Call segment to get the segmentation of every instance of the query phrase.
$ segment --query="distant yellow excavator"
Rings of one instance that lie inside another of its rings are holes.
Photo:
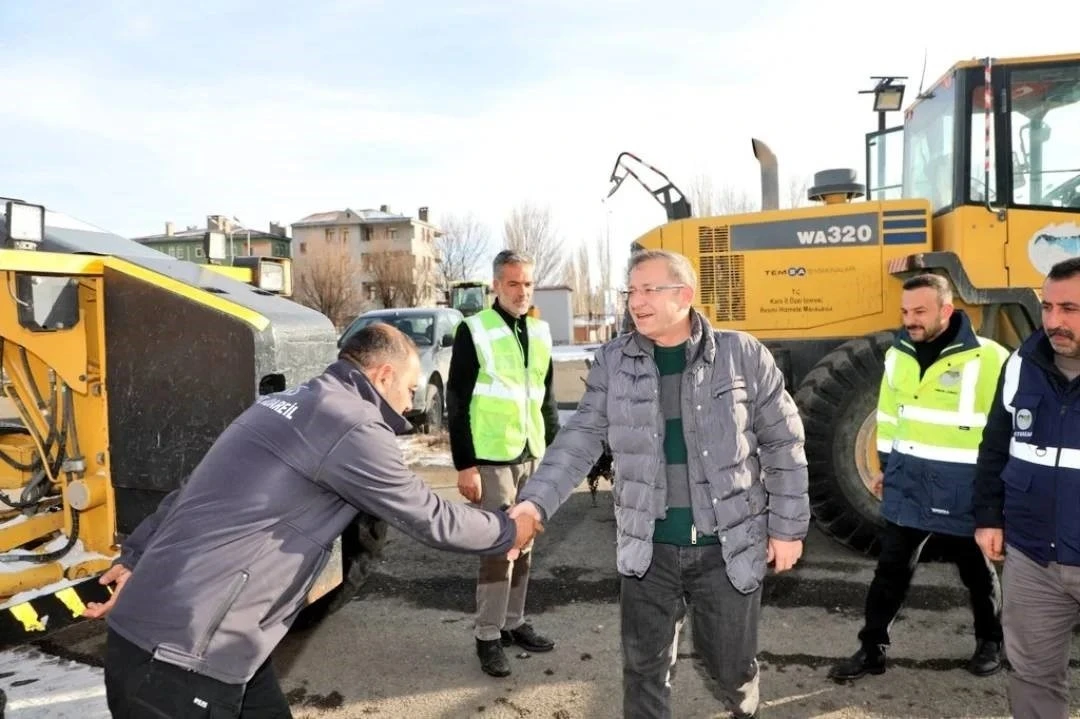
[[[762,141],[752,141],[762,172],[762,211],[719,217],[693,217],[690,203],[667,176],[629,153],[620,153],[611,176],[613,194],[628,176],[641,183],[666,210],[668,221],[634,241],[633,248],[668,248],[688,256],[700,274],[699,308],[718,326],[752,332],[771,349],[802,412],[806,427],[812,509],[818,527],[837,540],[861,551],[874,553],[879,501],[869,488],[877,467],[875,415],[884,354],[899,323],[901,284],[912,273],[931,271],[947,276],[979,331],[1012,347],[1040,324],[1040,286],[1052,263],[1080,253],[1080,54],[975,60],[957,63],[903,111],[904,124],[886,130],[883,113],[903,108],[904,78],[880,77],[873,92],[881,123],[866,139],[866,188],[851,169],[818,172],[807,196],[813,207],[779,210],[776,157]]]

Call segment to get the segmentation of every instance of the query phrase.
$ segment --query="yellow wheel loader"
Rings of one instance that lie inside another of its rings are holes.
[[[1014,347],[1041,323],[1039,289],[1048,269],[1060,259],[1080,254],[1080,55],[971,60],[958,63],[904,109],[902,125],[885,129],[884,112],[902,109],[904,88],[897,77],[881,77],[873,91],[880,129],[866,136],[866,187],[851,169],[819,172],[807,196],[814,206],[778,210],[777,159],[763,142],[752,141],[762,174],[762,210],[719,217],[694,217],[688,200],[665,175],[627,152],[616,159],[610,195],[630,176],[643,185],[666,210],[668,222],[637,239],[633,248],[666,248],[688,256],[699,274],[698,308],[717,326],[751,332],[772,350],[805,421],[812,510],[817,525],[831,537],[861,552],[875,553],[880,502],[869,488],[878,469],[875,414],[884,356],[898,326],[902,281],[913,273],[931,271],[947,277],[979,332]],[[659,177],[661,182],[643,179],[646,172]]]
[[[0,198],[0,451],[0,642],[4,646],[38,638],[79,618],[86,603],[108,596],[96,579],[117,555],[123,540],[191,470],[223,429],[262,394],[284,389],[317,373],[335,359],[337,333],[328,318],[289,299],[291,276],[288,260],[252,257],[229,265],[190,264],[35,204]],[[369,517],[361,517],[338,544],[334,557],[309,596],[315,615],[339,605],[369,567],[368,554],[377,550],[386,527]],[[214,237],[207,236],[207,249],[213,258]],[[234,477],[228,480],[257,482],[257,478]]]

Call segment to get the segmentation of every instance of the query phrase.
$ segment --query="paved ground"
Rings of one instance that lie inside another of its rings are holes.
[[[617,594],[610,495],[601,490],[595,508],[583,486],[559,513],[540,540],[528,607],[538,627],[559,641],[554,653],[529,656],[514,652],[512,677],[496,681],[480,672],[470,632],[474,563],[470,557],[432,550],[400,534],[392,535],[385,557],[364,595],[314,630],[289,636],[274,658],[298,718],[368,717],[449,719],[458,717],[563,719],[621,717]],[[1003,675],[978,680],[961,669],[973,648],[966,598],[952,566],[921,566],[907,609],[896,623],[892,667],[887,674],[842,687],[826,679],[828,665],[854,650],[862,599],[874,565],[815,533],[809,539],[805,561],[791,574],[768,578],[764,599],[761,646],[762,690],[769,717],[835,719],[971,717],[1007,717]],[[9,718],[26,719],[41,717],[106,717],[97,663],[101,650],[100,624],[83,624],[30,651],[0,655],[0,685],[9,693]],[[674,717],[722,717],[692,662],[692,648],[683,636],[674,683]],[[446,496],[454,497],[452,472],[430,467],[423,475]]]

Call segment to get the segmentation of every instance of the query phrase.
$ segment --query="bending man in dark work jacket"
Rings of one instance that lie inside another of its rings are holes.
[[[322,374],[293,389],[260,398],[224,431],[182,487],[164,498],[157,512],[143,522],[124,544],[117,564],[101,580],[117,584],[109,605],[88,605],[88,617],[109,616],[105,675],[108,703],[113,717],[287,717],[291,714],[268,659],[295,619],[311,585],[329,559],[331,546],[361,510],[383,519],[411,537],[437,548],[485,554],[504,554],[530,541],[536,527],[509,520],[505,513],[492,513],[441,500],[405,465],[395,436],[409,427],[402,414],[409,406],[421,371],[415,347],[398,329],[375,323],[349,338],[336,361]]]

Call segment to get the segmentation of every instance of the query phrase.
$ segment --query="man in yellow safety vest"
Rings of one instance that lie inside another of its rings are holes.
[[[979,445],[1007,350],[994,341],[976,335],[968,315],[952,306],[952,292],[947,279],[931,273],[909,278],[903,285],[902,305],[903,327],[886,353],[877,411],[878,450],[883,472],[874,491],[882,492],[880,550],[877,568],[866,598],[864,626],[859,634],[860,650],[831,669],[829,676],[840,681],[885,672],[889,630],[904,601],[923,547],[932,535],[938,535],[970,593],[977,647],[966,667],[975,676],[988,676],[1001,670],[1001,592],[997,573],[974,541],[974,477]]]
[[[519,492],[558,430],[558,412],[553,393],[552,339],[548,323],[528,314],[532,306],[534,260],[515,251],[503,250],[493,262],[493,288],[496,299],[492,307],[467,318],[457,328],[447,383],[447,406],[452,458],[458,473],[458,488],[463,497],[487,509],[516,504]],[[538,634],[525,619],[524,608],[532,557],[531,544],[513,560],[503,557],[481,557],[476,594],[477,610],[474,632],[482,670],[492,676],[505,677],[512,671],[502,647],[516,644],[533,653],[554,649],[553,641]]]

